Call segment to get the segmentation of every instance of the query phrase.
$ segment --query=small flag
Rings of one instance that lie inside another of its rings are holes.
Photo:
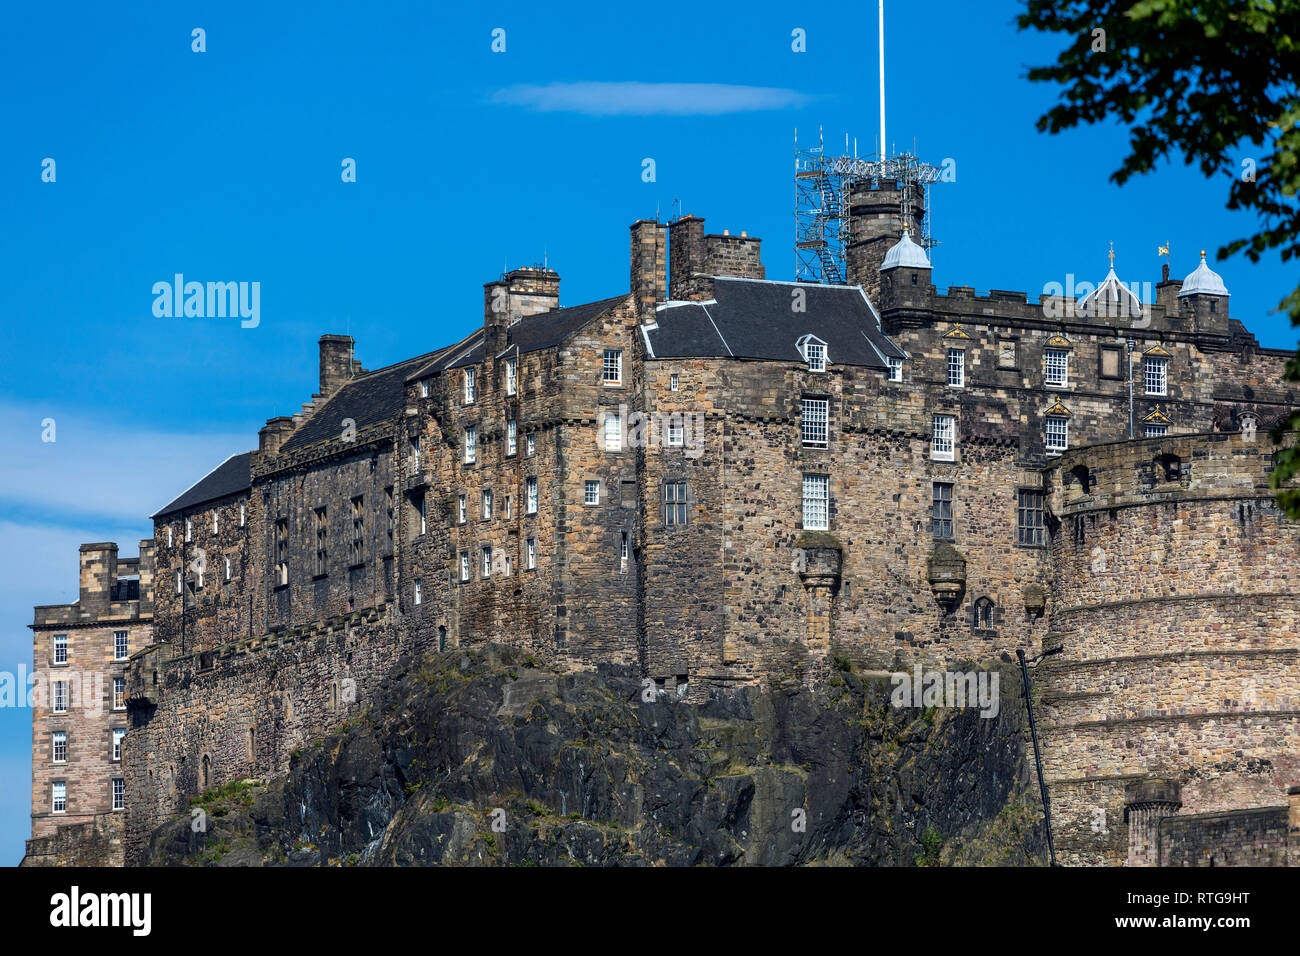
[[[1169,255],[1169,245],[1158,245],[1158,256],[1163,255]]]

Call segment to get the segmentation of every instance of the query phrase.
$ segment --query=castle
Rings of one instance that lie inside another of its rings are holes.
[[[269,419],[255,449],[231,457],[154,516],[155,535],[127,562],[108,544],[85,546],[78,604],[37,610],[34,626],[37,679],[61,684],[60,667],[108,666],[112,699],[94,716],[73,713],[56,693],[33,713],[33,863],[63,861],[84,846],[131,864],[148,832],[195,794],[228,781],[283,772],[293,752],[355,714],[402,656],[496,640],[578,668],[605,661],[633,665],[664,694],[688,701],[762,679],[816,681],[837,658],[880,671],[914,660],[955,663],[1062,647],[1037,670],[1043,755],[1059,855],[1068,864],[1282,863],[1300,853],[1300,688],[1296,529],[1277,509],[1268,483],[1272,446],[1263,433],[1296,405],[1282,375],[1288,352],[1263,348],[1229,310],[1229,290],[1204,261],[1182,282],[1165,275],[1145,302],[1111,272],[1083,298],[934,285],[927,251],[911,237],[927,213],[920,197],[897,182],[864,179],[852,187],[846,285],[767,280],[757,237],[705,233],[701,217],[632,223],[629,292],[562,308],[559,274],[547,268],[518,268],[485,285],[483,318],[461,341],[375,371],[363,369],[346,335],[319,339],[319,389],[295,415]]]

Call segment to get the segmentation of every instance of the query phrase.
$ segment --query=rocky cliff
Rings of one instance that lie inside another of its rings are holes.
[[[234,782],[191,800],[191,811],[156,829],[149,843],[151,864],[243,865],[737,865],[896,865],[1039,864],[1046,859],[1018,672],[1002,662],[1000,712],[985,719],[974,709],[892,707],[888,676],[839,670],[814,690],[792,686],[741,689],[695,705],[646,692],[630,670],[611,668],[569,675],[547,670],[516,650],[494,646],[471,652],[450,652],[405,665],[360,720],[295,756],[289,773],[275,780]]]

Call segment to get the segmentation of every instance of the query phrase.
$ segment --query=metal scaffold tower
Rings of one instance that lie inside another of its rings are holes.
[[[930,207],[929,185],[941,180],[942,169],[921,162],[911,153],[876,159],[862,159],[848,153],[847,141],[845,155],[828,156],[820,128],[817,146],[799,149],[797,129],[795,135],[795,280],[828,284],[844,284],[847,280],[845,251],[852,238],[849,219],[851,190],[856,181],[870,181],[875,188],[883,181],[897,182],[901,188],[904,214],[910,209],[915,190],[924,190],[927,214],[919,225],[919,242],[928,252],[935,243],[930,234],[928,211]]]

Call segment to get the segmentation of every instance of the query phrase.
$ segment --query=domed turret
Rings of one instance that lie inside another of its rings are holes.
[[[1227,297],[1229,293],[1221,277],[1207,266],[1204,249],[1201,253],[1200,263],[1196,269],[1184,279],[1182,287],[1179,293],[1179,298],[1197,294],[1204,294],[1222,296]]]
[[[888,250],[880,268],[881,272],[896,268],[910,268],[931,269],[931,264],[923,248],[911,240],[908,228],[904,228],[902,238]]]

